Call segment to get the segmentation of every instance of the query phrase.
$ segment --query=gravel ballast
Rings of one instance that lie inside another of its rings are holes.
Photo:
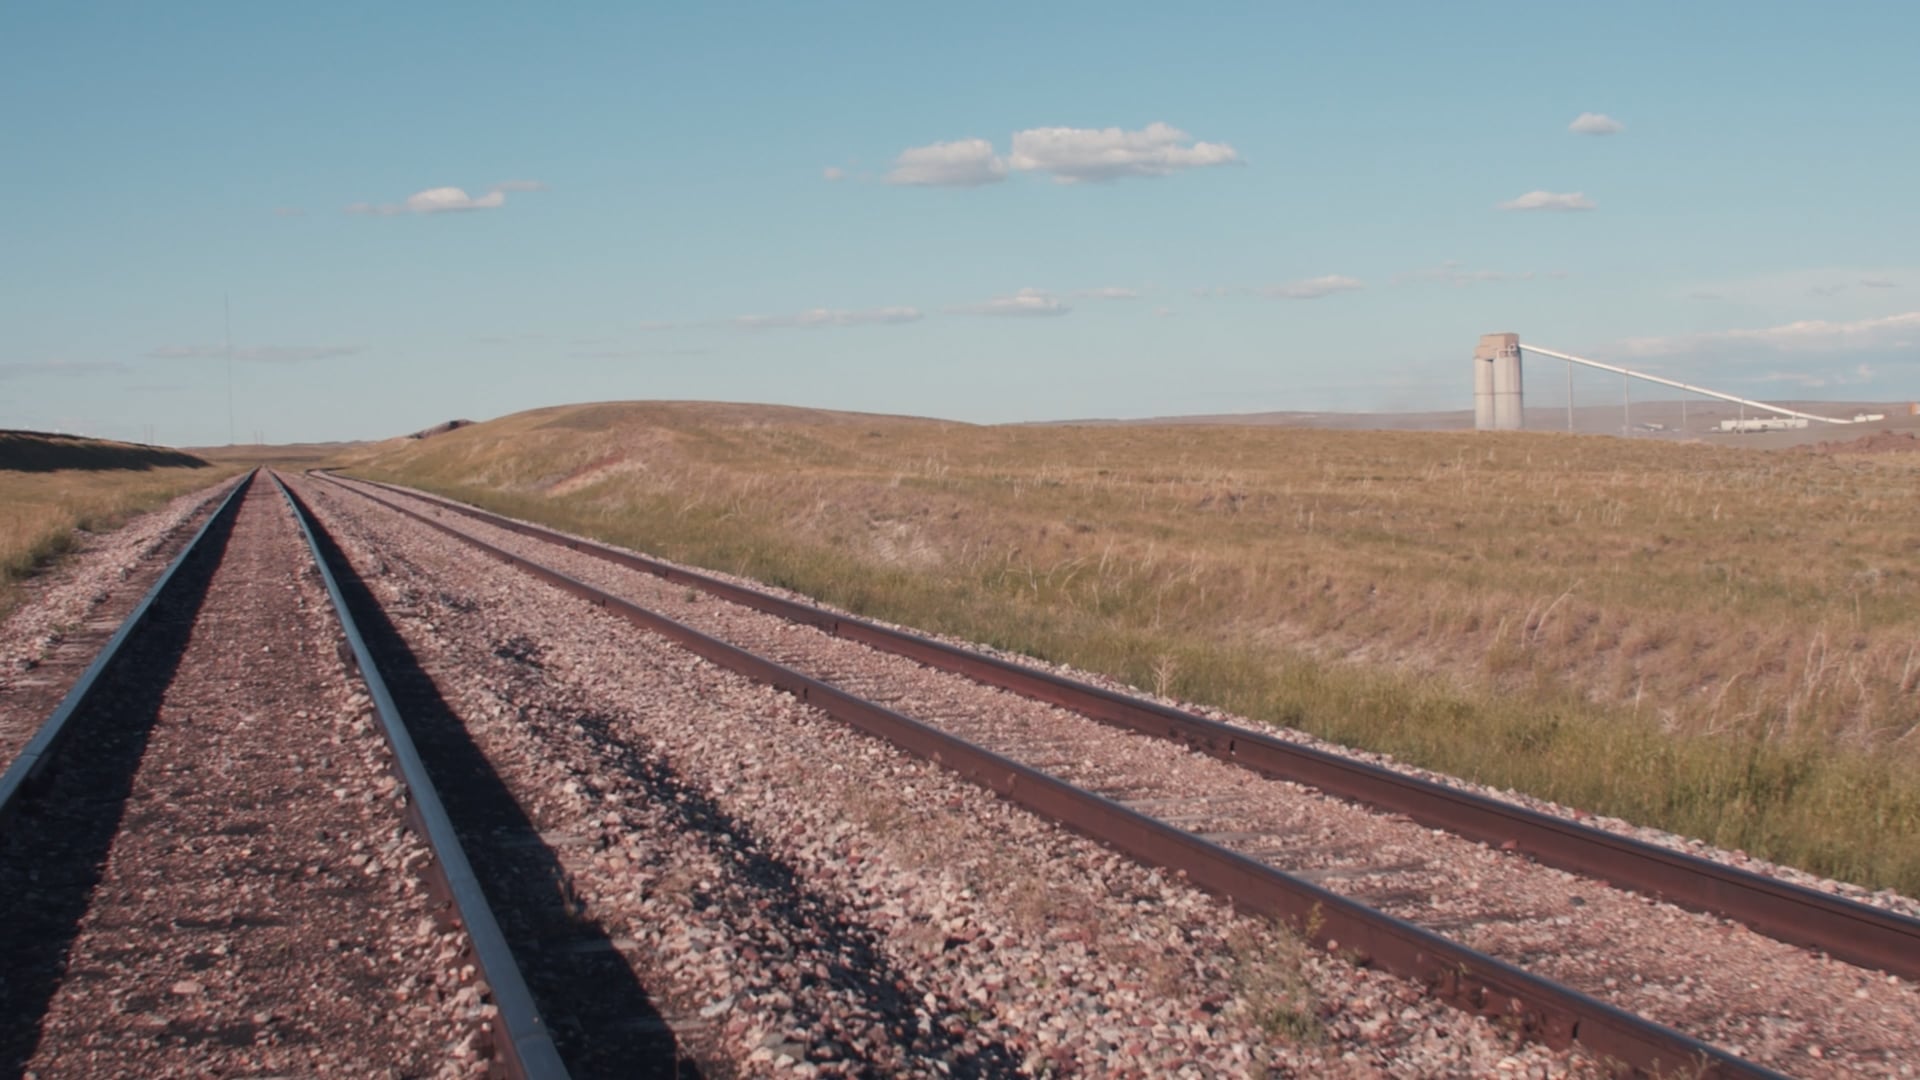
[[[572,837],[569,886],[589,917],[616,939],[688,1050],[714,1070],[809,1075],[1249,1075],[1563,1075],[1586,1067],[1430,1001],[1413,986],[1311,952],[1284,932],[1048,824],[773,691],[738,678],[386,510],[322,484],[300,485],[396,618],[402,633],[546,836]]]
[[[695,627],[1079,783],[1100,789],[1191,829],[1508,960],[1766,1064],[1796,1073],[1907,1075],[1909,1046],[1920,1045],[1920,994],[1910,982],[1835,962],[1719,919],[1656,902],[1434,830],[1253,774],[1167,743],[1109,728],[1055,708],[981,686],[625,568],[461,517],[455,527]]]
[[[18,584],[22,600],[0,624],[0,769],[4,769],[57,705],[129,612],[134,608],[199,523],[234,481],[228,481],[176,498],[159,509],[135,517],[120,528],[106,533],[80,533],[79,547],[46,571]]]
[[[404,806],[366,697],[339,658],[337,626],[285,505],[263,478],[240,505],[224,554],[189,629],[179,602],[169,602],[170,646],[153,646],[116,669],[100,708],[46,793],[6,827],[7,1041],[28,1076],[478,1076],[485,1070],[479,1044],[491,1011],[457,933],[441,926],[420,873],[430,854],[404,825]]]

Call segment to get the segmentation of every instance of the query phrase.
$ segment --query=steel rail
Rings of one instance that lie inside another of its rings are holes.
[[[90,702],[104,675],[136,632],[144,625],[161,595],[169,588],[182,566],[193,557],[216,523],[234,513],[259,470],[253,470],[233,485],[217,506],[104,645],[58,705],[0,777],[0,822],[8,819],[17,808],[23,795],[37,785],[50,767],[67,734],[73,717]]]
[[[373,481],[358,481],[428,501],[480,521],[660,577],[748,607],[1149,736],[1167,739],[1268,776],[1300,783],[1490,845],[1527,854],[1542,863],[1697,910],[1729,918],[1786,943],[1821,950],[1840,960],[1920,980],[1920,920],[1770,877],[1243,728],[868,621],[766,593],[595,542],[575,538],[448,499]]]
[[[1563,1047],[1575,1042],[1599,1059],[1649,1075],[1775,1078],[1780,1074],[1710,1044],[1534,974],[1255,860],[1135,810],[709,635],[385,499],[341,486],[653,632],[726,669],[792,694],[834,717],[1140,861],[1173,871],[1198,888],[1229,898],[1239,909],[1283,920],[1313,943],[1342,953],[1358,965],[1372,966],[1421,983],[1436,997],[1464,1011],[1485,1016],[1527,1038]]]
[[[428,869],[437,877],[443,896],[449,898],[471,944],[473,955],[491,990],[501,1030],[493,1045],[508,1075],[523,1080],[566,1080],[568,1073],[447,814],[403,718],[355,622],[321,544],[310,511],[277,475],[269,473],[299,524],[376,711],[379,723],[393,756],[394,767],[408,794],[408,813],[417,834],[426,840],[435,856]]]

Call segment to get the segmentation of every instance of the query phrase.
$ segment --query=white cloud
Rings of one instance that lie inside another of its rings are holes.
[[[653,349],[609,349],[574,351],[567,354],[568,358],[607,360],[636,359],[648,359],[674,357],[694,357],[711,355],[712,350],[705,348],[692,348]]]
[[[1911,266],[1883,265],[1875,266],[1833,266],[1757,273],[1735,278],[1687,281],[1673,288],[1674,296],[1696,299],[1707,297],[1745,305],[1756,311],[1799,311],[1806,305],[1808,296],[1831,298],[1818,308],[1807,310],[1840,317],[1862,317],[1891,307],[1912,308],[1920,304],[1920,269]]]
[[[449,186],[426,189],[412,194],[399,204],[354,203],[345,208],[348,214],[378,216],[394,216],[406,214],[429,214],[497,209],[505,204],[508,192],[530,192],[547,190],[547,185],[538,180],[511,180],[492,186],[485,195],[474,197],[462,188]]]
[[[1540,190],[1535,190],[1499,204],[1498,209],[1512,211],[1584,211],[1594,209],[1596,204],[1581,192],[1557,193]]]
[[[1485,269],[1466,269],[1459,261],[1449,260],[1439,265],[1396,274],[1393,279],[1395,284],[1418,283],[1439,283],[1461,288],[1474,284],[1516,281],[1531,281],[1539,278],[1562,279],[1568,276],[1565,271],[1508,271]]]
[[[1786,383],[1809,389],[1824,388],[1832,381],[1826,376],[1812,373],[1783,371],[1765,373],[1753,377],[1754,381],[1765,383]]]
[[[1318,277],[1274,285],[1260,287],[1254,291],[1269,298],[1313,300],[1337,293],[1364,289],[1364,283],[1357,279],[1342,275],[1324,275]]]
[[[952,142],[936,143],[903,151],[883,178],[884,182],[895,185],[975,187],[1003,180],[1007,173],[1008,163],[998,156],[987,139],[972,138]]]
[[[1833,387],[1837,388],[1872,382],[1879,373],[1874,367],[1864,363],[1855,366],[1850,372],[1845,370],[1820,372],[1783,371],[1768,372],[1753,377],[1755,381],[1766,383],[1787,383],[1810,389]]]
[[[1797,353],[1814,353],[1898,348],[1909,349],[1920,346],[1920,311],[1848,322],[1806,320],[1760,329],[1739,329],[1684,335],[1628,339],[1623,346],[1636,357],[1755,350]]]
[[[874,325],[893,325],[918,321],[925,317],[922,312],[913,307],[887,307],[874,309],[852,310],[817,308],[791,315],[743,316],[731,320],[735,325],[750,329],[799,328],[830,326]]]
[[[983,303],[950,308],[950,313],[1004,317],[1035,317],[1064,316],[1072,311],[1072,307],[1047,291],[1033,288],[1023,288],[1016,293],[995,297]]]
[[[1078,290],[1073,295],[1091,299],[1124,300],[1138,299],[1141,295],[1140,290],[1127,287],[1111,286]]]
[[[846,175],[844,169],[836,166],[828,166],[822,169],[822,175],[824,179],[830,182],[836,182],[844,179]]]
[[[128,370],[125,364],[112,361],[84,361],[53,360],[43,361],[0,364],[0,380],[44,375],[60,377],[82,377],[90,375],[116,373]]]
[[[347,357],[367,352],[367,345],[314,346],[256,345],[233,348],[232,355],[235,360],[251,363],[291,363]],[[226,347],[218,345],[176,345],[155,348],[146,354],[150,358],[167,360],[180,359],[224,359],[227,354]]]
[[[1153,313],[1156,317],[1165,318],[1174,316],[1176,314],[1175,309],[1169,306],[1162,305],[1154,308]]]
[[[474,198],[461,188],[451,186],[427,189],[409,196],[403,205],[407,212],[421,214],[488,209],[498,208],[506,202],[506,192],[496,189],[478,198]]]
[[[1195,142],[1187,132],[1157,121],[1138,131],[1127,131],[1119,128],[1089,129],[1058,127],[1028,129],[1014,134],[1007,164],[1014,170],[1048,172],[1058,183],[1101,182],[1128,176],[1163,176],[1184,169],[1240,163],[1240,157],[1232,147],[1223,143]]]
[[[1624,124],[1604,114],[1589,112],[1583,112],[1567,127],[1570,132],[1578,134],[1603,136],[1616,134],[1624,130]]]
[[[306,212],[303,208],[287,206],[275,207],[273,212],[275,216],[284,218],[295,217],[302,217],[306,216]]]

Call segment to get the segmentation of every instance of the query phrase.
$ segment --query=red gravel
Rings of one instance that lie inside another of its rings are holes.
[[[456,527],[703,630],[1091,788],[1103,790],[1192,830],[1536,971],[1780,1069],[1807,1075],[1908,1075],[1910,1046],[1920,1045],[1920,991],[1911,983],[1828,960],[1720,920],[1662,904],[1285,783],[1275,782],[1172,744],[1102,726],[1082,717],[705,596],[640,572],[458,517]]]
[[[710,1070],[758,1075],[1298,1075],[1562,1075],[1591,1067],[1535,1047],[1518,1048],[1491,1026],[1430,1002],[1409,985],[1308,952],[1288,935],[1076,837],[764,687],[747,682],[395,515],[323,484],[303,484],[318,513],[391,611],[405,640],[537,825],[568,856],[565,887],[586,919],[613,937],[689,1048]]]
[[[5,872],[10,889],[29,882],[9,920],[36,909],[84,907],[51,934],[58,980],[35,1001],[29,979],[9,977],[8,1023],[39,1022],[28,1076],[476,1075],[482,992],[459,958],[462,938],[437,926],[417,872],[429,854],[402,825],[402,809],[367,702],[336,655],[337,629],[286,507],[263,479],[248,493],[190,634],[172,655],[146,655],[130,675],[115,678],[112,721],[97,720],[88,763],[69,766],[38,806],[10,824]],[[119,824],[99,869],[23,834],[109,834]],[[139,761],[130,782],[97,772],[115,757]]]
[[[79,550],[48,571],[20,584],[24,599],[0,624],[0,770],[4,769],[71,688],[102,647],[233,482],[229,481],[173,500],[163,508],[137,517],[107,535],[80,533]]]

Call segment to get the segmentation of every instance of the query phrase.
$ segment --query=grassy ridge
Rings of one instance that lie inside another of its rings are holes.
[[[1920,892],[1919,700],[1920,582],[1909,567],[1920,514],[1920,471],[1905,457],[1832,458],[1561,436],[1322,432],[1262,428],[976,427],[927,421],[728,406],[623,404],[539,410],[379,452],[361,470],[639,548],[792,587],[850,609],[1064,662],[1453,773],[1666,828],[1869,885]]]
[[[80,531],[101,532],[118,526],[129,517],[157,507],[180,494],[215,483],[242,470],[239,464],[214,464],[198,456],[171,449],[39,433],[0,431],[0,615],[9,610],[18,599],[17,583],[77,547]]]

